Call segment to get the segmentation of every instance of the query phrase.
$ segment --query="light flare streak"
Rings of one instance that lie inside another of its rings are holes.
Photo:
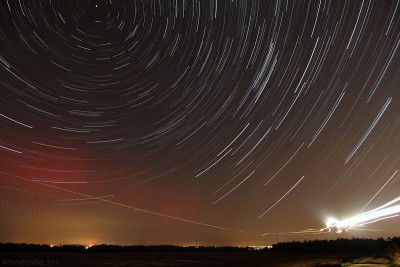
[[[331,231],[333,229],[338,233],[359,227],[362,227],[369,224],[379,221],[396,217],[400,215],[400,205],[390,206],[393,204],[400,201],[400,196],[392,200],[379,207],[369,211],[361,213],[352,217],[342,220],[338,220],[333,218],[329,218],[326,223],[326,228],[321,230],[327,230]]]
[[[346,219],[340,220],[333,218],[328,218],[326,222],[326,227],[319,229],[308,229],[296,231],[278,232],[269,232],[262,234],[262,236],[273,235],[299,235],[322,234],[326,234],[334,232],[338,234],[345,232],[349,232],[349,230],[376,231],[381,231],[374,229],[368,229],[364,227],[367,225],[372,224],[383,220],[395,218],[400,216],[400,205],[392,205],[400,201],[400,195],[394,199],[388,202],[377,208],[359,214]]]

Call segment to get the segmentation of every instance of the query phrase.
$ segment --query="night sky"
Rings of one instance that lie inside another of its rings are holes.
[[[326,228],[326,220],[331,217],[341,220],[385,205],[398,208],[400,184],[400,1],[216,1],[22,0],[1,0],[0,8],[0,242],[24,242],[58,244],[88,244],[265,245],[280,241],[345,237],[384,237],[398,235],[400,223],[398,210],[369,224],[345,228],[341,235],[334,229]]]

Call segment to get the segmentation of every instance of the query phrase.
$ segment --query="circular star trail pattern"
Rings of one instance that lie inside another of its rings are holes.
[[[86,243],[90,242],[191,244],[196,240],[205,244],[265,244],[273,241],[276,235],[261,235],[265,233],[284,233],[322,227],[327,216],[345,217],[379,206],[399,196],[400,141],[399,137],[400,75],[400,9],[398,1],[91,1],[46,1],[9,0],[0,2],[0,88],[1,94],[0,133],[1,179],[0,210],[4,219],[0,236],[1,241]],[[371,225],[388,235],[396,234],[397,218]],[[360,231],[351,234],[368,236],[376,233]],[[287,237],[305,239],[307,235]]]

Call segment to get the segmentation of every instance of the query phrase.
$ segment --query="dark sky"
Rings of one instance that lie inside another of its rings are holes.
[[[276,241],[360,236],[365,237],[392,236],[398,234],[399,225],[400,163],[400,1],[173,1],[5,0],[0,2],[0,85],[1,99],[0,128],[0,242],[151,244],[204,245],[266,245]],[[383,218],[371,217],[350,227],[324,228],[329,217],[341,220],[381,207],[378,211],[393,208]]]

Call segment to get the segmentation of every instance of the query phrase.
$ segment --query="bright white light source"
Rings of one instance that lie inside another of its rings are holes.
[[[393,204],[400,201],[400,197],[398,197],[377,208],[370,211],[364,212],[352,217],[342,220],[338,220],[333,218],[329,218],[326,223],[326,229],[331,231],[332,230],[337,231],[335,232],[340,233],[343,231],[347,231],[350,229],[363,226],[369,224],[382,220],[399,216],[400,214],[400,205],[390,206]]]
[[[268,232],[263,234],[262,236],[271,235],[271,234],[278,235],[298,235],[321,234],[327,234],[331,232],[335,232],[339,234],[344,231],[348,231],[351,229],[374,231],[376,230],[361,228],[364,226],[378,221],[396,217],[400,215],[400,205],[392,205],[400,201],[400,196],[394,199],[375,209],[365,212],[361,213],[357,215],[343,220],[339,220],[334,218],[328,218],[326,222],[326,227],[319,229],[308,229],[299,231],[281,232]]]

